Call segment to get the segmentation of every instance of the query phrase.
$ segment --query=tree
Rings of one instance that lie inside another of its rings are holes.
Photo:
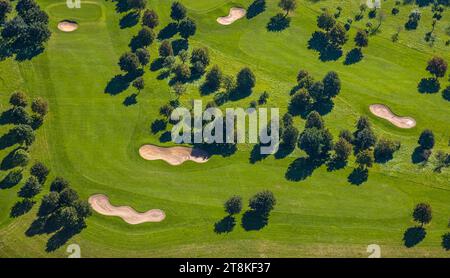
[[[179,2],[174,2],[171,7],[171,12],[170,17],[174,20],[178,22],[186,17],[186,8]]]
[[[159,18],[157,14],[154,10],[148,10],[148,9],[144,11],[142,18],[142,25],[146,26],[153,29],[159,25]]]
[[[305,128],[312,128],[314,127],[318,129],[323,129],[325,126],[324,122],[321,116],[318,112],[314,111],[313,111],[309,113],[306,119],[305,126]]]
[[[237,87],[245,91],[249,91],[254,87],[256,82],[256,78],[252,71],[247,67],[241,69],[237,75],[237,79],[236,77],[237,83]]]
[[[300,135],[298,143],[298,147],[306,152],[310,158],[318,158],[326,155],[331,150],[333,145],[331,133],[326,129],[319,129],[315,127],[311,128],[306,128]]]
[[[427,129],[423,131],[422,132],[419,138],[418,143],[423,149],[432,149],[434,146],[435,142],[434,135],[432,131],[428,129]]]
[[[374,148],[374,155],[377,161],[378,160],[387,160],[392,158],[394,152],[398,150],[400,147],[400,143],[385,138],[381,138],[377,143]]]
[[[3,22],[5,19],[7,15],[7,14],[11,12],[12,8],[11,4],[9,0],[0,0],[0,22]]]
[[[20,91],[18,91],[11,94],[10,98],[9,103],[14,106],[25,107],[26,107],[28,103],[26,94]]]
[[[432,221],[432,210],[430,205],[426,203],[420,203],[416,205],[413,211],[413,220],[420,223],[422,227]]]
[[[280,8],[286,12],[285,17],[291,12],[295,10],[297,6],[296,0],[280,0],[279,4],[278,5]]]
[[[347,161],[347,160],[350,155],[352,151],[352,145],[345,139],[344,138],[340,137],[338,141],[335,143],[333,148],[335,152],[335,158],[340,161]]]
[[[50,193],[44,196],[41,203],[38,214],[41,216],[47,215],[53,213],[59,206],[59,193],[57,192],[50,192]]]
[[[208,87],[210,90],[215,91],[220,88],[220,86],[222,79],[223,75],[221,70],[220,69],[217,65],[214,65],[208,73],[206,74],[205,79],[205,83]]]
[[[442,246],[446,251],[450,250],[450,232],[445,234],[442,237]]]
[[[127,4],[129,8],[134,9],[139,11],[145,9],[147,1],[145,0],[127,0]]]
[[[309,77],[311,77],[308,71],[304,70],[300,70],[297,75],[297,83],[300,85],[301,82]],[[307,88],[310,86],[306,87]]]
[[[324,85],[322,81],[316,81],[318,82],[314,82],[310,87],[308,91],[311,97],[316,101],[320,101],[326,99],[325,95],[324,94]]]
[[[38,179],[39,183],[44,183],[50,171],[44,164],[40,162],[36,162],[30,169],[30,174]]]
[[[126,52],[120,57],[119,62],[120,69],[128,73],[132,73],[136,72],[139,67],[139,60],[137,56],[137,55],[131,52]]]
[[[144,79],[141,77],[139,77],[133,81],[132,86],[138,90],[139,93],[143,88],[144,90],[145,82],[144,84]]]
[[[285,127],[292,126],[294,122],[293,120],[293,116],[289,113],[285,113],[282,118],[282,126]]]
[[[87,218],[88,217],[92,215],[92,211],[90,206],[89,203],[83,200],[82,200],[79,199],[74,202],[73,206],[77,212],[78,217],[81,219]]]
[[[30,159],[29,153],[22,149],[17,149],[17,150],[13,152],[11,159],[12,164],[15,166],[19,166],[23,167],[27,165]]]
[[[336,24],[336,21],[333,15],[332,15],[326,11],[317,17],[317,26],[321,29],[328,31]]]
[[[178,28],[180,36],[185,39],[187,39],[191,36],[193,36],[196,32],[196,25],[195,21],[189,18],[186,18],[179,23],[179,28]]]
[[[197,64],[195,63],[199,62],[206,67],[210,64],[209,52],[207,48],[194,48],[191,54],[191,56],[190,61],[192,65]]]
[[[60,192],[59,201],[60,206],[64,207],[67,206],[72,206],[79,197],[76,191],[69,187],[66,188]]]
[[[45,116],[48,112],[48,102],[42,98],[41,97],[37,97],[32,101],[31,108],[33,112],[38,114],[42,116]]]
[[[367,149],[360,152],[356,155],[356,163],[360,165],[358,166],[363,169],[365,169],[369,167],[372,167],[374,160],[373,152],[370,150]]]
[[[249,199],[249,207],[258,213],[262,215],[267,216],[274,207],[276,204],[276,200],[274,194],[270,191],[267,190],[259,192]]]
[[[344,45],[347,41],[348,39],[348,35],[346,32],[345,28],[339,23],[338,23],[333,26],[333,28],[328,32],[328,36],[330,41],[333,46],[339,48]]]
[[[72,228],[77,227],[80,223],[80,218],[79,220],[78,214],[75,208],[70,206],[68,207],[64,207],[59,210],[57,214],[57,218],[60,225],[65,227]]]
[[[50,187],[50,191],[57,192],[61,192],[65,189],[69,187],[69,181],[61,177],[56,177],[52,183],[51,183]]]
[[[189,67],[185,64],[180,64],[175,67],[174,72],[176,76],[176,79],[180,81],[187,81],[191,76],[191,71]]]
[[[35,141],[35,135],[33,130],[29,125],[19,124],[11,129],[9,133],[15,141],[16,142],[22,145],[29,146]]]
[[[358,120],[356,125],[357,131],[360,131],[366,128],[371,128],[371,126],[369,120],[367,116],[360,116],[360,118]]]
[[[323,79],[323,84],[324,88],[323,90],[324,96],[328,98],[332,98],[338,95],[341,89],[341,82],[339,77],[337,73],[333,71],[331,71],[327,73]]]
[[[293,109],[301,112],[305,112],[310,110],[313,103],[313,100],[308,91],[304,89],[301,89],[293,95],[291,99],[290,105]]]
[[[138,40],[140,45],[145,47],[151,45],[152,42],[154,41],[155,37],[154,31],[150,28],[146,26],[143,26],[141,30],[138,32],[137,36],[137,40]]]
[[[226,212],[231,215],[240,213],[242,209],[242,198],[238,196],[233,196],[225,202],[224,207]]]
[[[258,100],[258,104],[266,104],[268,99],[269,99],[269,93],[265,91],[260,95],[260,96]]]
[[[33,0],[19,0],[16,6],[16,10],[20,16],[26,13],[27,11],[39,8],[39,7],[35,1]]]
[[[296,128],[292,125],[288,125],[288,126],[284,128],[282,135],[282,143],[285,148],[290,149],[294,149],[298,139],[299,133],[298,129]]]
[[[161,44],[159,48],[159,55],[164,58],[164,57],[173,56],[174,54],[173,49],[171,44],[168,40],[164,40]]]
[[[358,30],[356,34],[354,39],[355,43],[359,48],[366,47],[368,46],[368,35],[366,31],[362,30]]]
[[[372,130],[371,128],[365,128],[362,130],[357,132],[354,140],[354,144],[358,147],[359,150],[364,150],[368,149],[373,146],[374,146],[377,140],[376,136]]]
[[[428,71],[437,78],[446,76],[445,75],[447,70],[447,63],[443,58],[434,56],[436,57],[434,57],[428,61],[428,66],[427,64],[426,70]]]
[[[136,49],[135,53],[138,59],[140,64],[143,66],[147,65],[149,63],[150,59],[150,55],[149,51],[145,48],[140,48]]]
[[[41,189],[41,185],[36,177],[32,176],[30,176],[23,186],[19,192],[19,196],[22,197],[27,198],[31,198],[35,196],[40,193]]]
[[[346,129],[342,130],[341,130],[339,134],[339,138],[345,139],[347,142],[352,143],[354,141],[354,137],[352,133],[350,133],[352,132]]]

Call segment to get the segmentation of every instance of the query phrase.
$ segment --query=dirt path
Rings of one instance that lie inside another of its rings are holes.
[[[109,202],[109,198],[105,195],[101,194],[91,195],[87,202],[91,205],[92,209],[100,214],[108,216],[117,216],[121,218],[126,222],[133,225],[148,222],[160,222],[165,219],[165,213],[161,210],[157,209],[153,209],[142,213],[138,212],[129,206],[114,206]]]
[[[396,126],[400,128],[406,128],[404,129],[412,128],[417,125],[416,124],[416,120],[411,117],[396,116],[388,107],[382,104],[372,104],[369,108],[371,112],[375,115],[379,117],[387,120]]]
[[[199,149],[179,146],[173,147],[160,147],[152,145],[144,145],[139,149],[139,153],[141,157],[147,160],[163,160],[172,165],[179,165],[188,160],[193,161],[197,163],[203,163],[208,161],[209,155],[204,151]]]

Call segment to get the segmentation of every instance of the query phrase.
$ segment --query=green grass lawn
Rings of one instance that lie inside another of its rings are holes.
[[[138,149],[144,143],[160,144],[158,134],[151,134],[150,124],[159,117],[159,107],[172,98],[167,80],[157,80],[158,73],[146,69],[144,76],[146,87],[138,96],[136,105],[124,106],[123,101],[136,91],[131,87],[115,96],[104,93],[107,82],[120,72],[117,62],[120,55],[128,50],[129,40],[139,31],[139,26],[121,29],[119,23],[124,14],[116,13],[115,2],[99,0],[81,1],[81,9],[67,9],[64,1],[38,0],[39,5],[49,14],[52,36],[44,52],[30,61],[18,62],[10,58],[0,62],[0,109],[7,110],[9,94],[15,90],[23,90],[30,96],[42,96],[50,102],[50,112],[31,149],[32,158],[46,163],[51,169],[51,177],[62,176],[68,179],[84,200],[94,193],[107,194],[114,205],[129,205],[140,211],[156,208],[164,210],[167,216],[163,222],[130,225],[118,218],[95,214],[87,220],[87,228],[68,241],[80,245],[82,257],[320,257],[367,257],[366,249],[368,244],[380,244],[383,257],[450,257],[440,245],[442,234],[449,232],[450,204],[450,172],[434,173],[431,164],[423,167],[410,162],[420,131],[426,128],[432,129],[436,137],[436,149],[449,151],[450,125],[450,103],[439,94],[420,94],[416,87],[421,77],[427,77],[426,61],[436,54],[450,62],[450,46],[445,46],[445,28],[450,25],[448,9],[436,28],[437,39],[434,48],[425,43],[422,36],[431,28],[431,8],[424,8],[419,28],[414,31],[401,31],[399,42],[393,43],[390,38],[406,21],[412,6],[402,6],[396,18],[390,14],[394,0],[381,2],[387,15],[379,34],[371,37],[362,62],[344,66],[345,53],[354,47],[353,38],[357,28],[363,28],[369,18],[354,23],[342,57],[338,61],[321,62],[317,52],[308,49],[307,42],[316,28],[316,18],[323,6],[333,10],[339,5],[343,7],[341,22],[358,13],[359,1],[300,1],[289,28],[281,32],[268,32],[265,27],[269,19],[279,11],[276,0],[268,0],[266,11],[249,20],[244,18],[227,27],[219,25],[215,18],[228,14],[229,7],[238,6],[247,7],[252,0],[183,0],[189,15],[197,21],[197,34],[189,40],[190,47],[205,46],[210,50],[212,64],[218,64],[226,74],[235,74],[244,66],[250,67],[256,75],[257,84],[252,95],[236,102],[229,102],[222,107],[246,107],[265,90],[271,94],[266,107],[280,107],[280,113],[286,112],[298,69],[305,69],[320,79],[330,70],[338,72],[342,82],[342,90],[331,113],[324,116],[327,126],[335,136],[344,128],[353,130],[356,119],[361,115],[368,115],[378,135],[402,141],[401,148],[388,163],[375,165],[370,171],[368,181],[358,186],[350,184],[346,179],[355,166],[352,161],[345,169],[329,172],[324,165],[303,181],[287,181],[285,174],[290,164],[304,154],[298,149],[285,159],[276,159],[272,156],[253,164],[249,162],[252,145],[239,145],[237,153],[228,157],[214,156],[205,164],[186,163],[175,168],[162,161],[145,161],[138,156]],[[22,185],[9,189],[0,189],[0,257],[66,257],[65,245],[51,253],[44,251],[49,235],[26,237],[25,232],[35,218],[38,205],[25,215],[15,218],[9,216],[11,207],[18,201],[17,192]],[[214,232],[214,223],[226,216],[222,206],[227,197],[238,194],[246,200],[264,188],[273,191],[278,201],[267,226],[258,231],[246,231],[240,226],[242,214],[238,216],[234,231],[219,235]],[[413,248],[405,247],[402,240],[405,230],[415,225],[411,218],[412,209],[417,202],[429,202],[433,209],[433,221],[426,227],[427,237]],[[389,123],[370,114],[369,105],[373,103],[387,104],[396,114],[414,117],[418,126],[409,130],[398,129]],[[156,10],[161,18],[158,30],[170,23],[170,0],[150,0],[147,5]],[[212,100],[212,95],[201,97],[198,88],[201,80],[190,85],[180,101],[186,105],[193,99]],[[64,19],[76,20],[80,26],[74,33],[64,33],[56,29],[57,22]],[[157,58],[158,41],[151,46],[151,60]],[[296,116],[295,123],[302,131],[304,120]],[[0,150],[0,157],[6,156],[14,147]],[[48,182],[37,200],[48,192]],[[441,87],[449,85],[447,78],[441,80]],[[11,126],[0,126],[1,135]],[[0,179],[8,173],[0,170]]]

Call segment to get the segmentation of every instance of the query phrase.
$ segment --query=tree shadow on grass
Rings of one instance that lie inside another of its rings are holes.
[[[156,134],[161,131],[165,130],[167,127],[167,122],[165,120],[161,119],[157,119],[153,121],[151,125],[151,132],[152,134]]]
[[[111,95],[116,95],[126,90],[129,86],[132,81],[138,77],[143,75],[144,71],[142,69],[138,69],[136,72],[124,74],[119,74],[115,76],[110,80],[105,88],[104,92]]]
[[[405,232],[403,236],[403,240],[404,244],[407,248],[409,248],[413,247],[421,242],[426,236],[426,230],[422,227],[409,227]]]
[[[364,169],[357,167],[352,171],[348,177],[348,182],[354,185],[360,185],[368,180],[368,173],[369,175],[368,169]]]
[[[15,218],[23,215],[30,211],[36,202],[30,199],[22,199],[22,200],[17,202],[11,209],[10,213],[10,217]]]
[[[47,242],[46,247],[46,252],[52,252],[56,250],[68,242],[68,240],[74,236],[75,235],[81,232],[84,227],[80,227],[72,228],[64,227],[51,236]]]
[[[260,213],[254,210],[248,210],[243,214],[241,222],[241,226],[247,231],[253,231],[260,230],[265,227],[268,223],[268,216]]]
[[[418,91],[421,93],[435,93],[439,92],[440,88],[440,84],[438,80],[435,78],[422,78],[419,83],[418,86]]]
[[[424,149],[420,146],[417,146],[414,150],[411,156],[411,160],[413,164],[425,163],[427,160],[425,152],[428,151]]]
[[[126,12],[130,10],[130,7],[128,5],[128,1],[126,0],[112,0],[116,2],[116,9],[115,9],[117,13],[121,13]]]
[[[16,138],[9,132],[0,137],[0,150],[2,150],[6,148],[10,147],[16,144],[17,142]]]
[[[228,215],[219,221],[214,224],[214,232],[218,234],[227,233],[231,232],[234,228],[236,224],[236,221],[234,217],[230,215]]]
[[[163,68],[164,59],[162,58],[158,58],[154,60],[150,65],[150,70],[153,71],[157,71]]]
[[[316,51],[319,52],[319,59],[324,62],[329,61],[335,61],[339,59],[342,55],[343,54],[341,49],[336,47],[329,43],[327,36],[324,32],[320,31],[315,31],[308,42],[308,48]]]
[[[123,102],[123,105],[128,106],[126,107],[131,106],[137,104],[137,98],[138,94],[134,93],[130,95],[125,98]]]
[[[212,144],[205,143],[201,143],[199,144],[194,144],[194,147],[202,150],[209,154],[209,156],[218,155],[222,156],[223,157],[227,157],[233,155],[237,150],[237,145],[232,143],[210,143]]]
[[[293,161],[289,166],[285,174],[285,178],[290,181],[299,181],[304,180],[310,176],[311,176],[315,169],[319,167],[320,167],[323,162],[323,161],[311,159],[311,158],[300,157]]]
[[[172,141],[171,134],[171,132],[169,131],[165,131],[167,132],[162,133],[159,138],[159,141],[162,143],[164,143]]]
[[[282,159],[286,157],[292,153],[294,151],[295,147],[289,146],[284,145],[286,144],[281,143],[278,150],[274,155],[275,159]]]
[[[279,13],[271,18],[266,27],[268,31],[273,32],[278,32],[282,31],[286,29],[290,26],[290,20],[292,20],[288,17],[285,17],[283,14]]]
[[[363,55],[360,49],[358,48],[354,48],[348,52],[345,59],[344,64],[345,65],[351,65],[357,63],[361,61],[363,57]]]
[[[255,17],[266,10],[266,4],[265,0],[256,0],[247,8],[247,12],[246,15],[247,19],[251,19],[251,18]]]
[[[119,24],[121,29],[129,28],[134,26],[137,24],[138,24],[140,18],[140,14],[136,12],[133,11],[128,13],[120,19]]]
[[[160,31],[157,36],[158,40],[163,40],[171,38],[178,33],[178,25],[174,22],[172,22],[170,23],[162,29]]]
[[[313,109],[321,115],[325,115],[329,113],[333,110],[334,106],[334,103],[332,99],[325,99],[327,100],[323,100],[315,102],[313,106]]]
[[[13,157],[15,152],[19,149],[22,149],[19,147],[13,150],[7,155],[4,157],[0,164],[0,170],[9,170],[18,166],[19,166],[17,162],[14,161]]]
[[[261,144],[255,144],[250,154],[249,161],[251,164],[255,164],[255,163],[263,160],[269,156],[268,154],[262,154],[261,151]]]

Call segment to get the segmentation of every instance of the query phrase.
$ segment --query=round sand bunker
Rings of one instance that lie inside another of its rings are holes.
[[[400,128],[406,128],[404,129],[412,128],[417,125],[416,124],[416,120],[411,117],[396,116],[388,107],[382,104],[372,104],[369,108],[371,112],[375,115],[379,117],[387,120],[396,126]]]
[[[208,161],[209,155],[205,151],[195,148],[184,147],[180,146],[170,147],[161,147],[153,145],[144,145],[139,149],[139,153],[141,157],[147,160],[163,160],[172,165],[179,165],[188,160],[193,161],[197,163],[203,163]]]
[[[246,15],[246,10],[242,8],[238,8],[234,7],[230,9],[229,14],[228,16],[223,17],[219,17],[217,18],[217,22],[222,25],[229,25],[233,23],[235,21],[242,18]]]
[[[75,31],[78,27],[78,24],[76,22],[67,20],[66,20],[59,22],[57,26],[59,30],[63,31],[64,32],[71,32]]]
[[[110,216],[117,216],[121,218],[126,222],[133,225],[142,223],[147,222],[160,222],[165,219],[165,214],[162,210],[154,209],[141,213],[138,212],[129,206],[120,206],[116,207],[111,204],[107,196],[102,194],[91,195],[88,201],[91,206],[93,210],[103,215]]]

